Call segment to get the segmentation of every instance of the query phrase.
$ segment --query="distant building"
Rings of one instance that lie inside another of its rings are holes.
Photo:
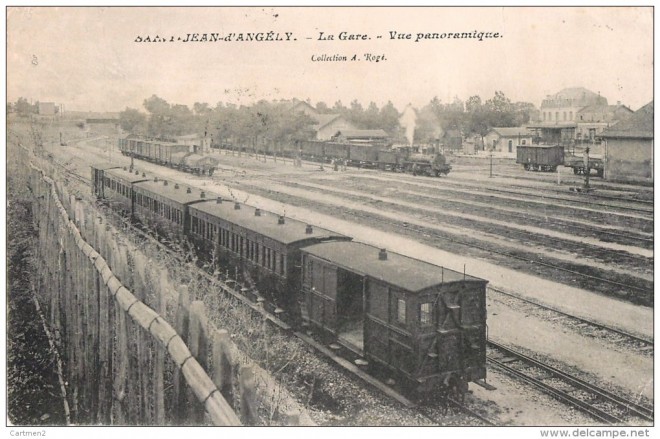
[[[318,112],[313,106],[306,102],[295,99],[292,102],[286,101],[290,107],[290,111],[302,113],[310,117],[315,123],[312,127],[314,131],[314,138],[317,140],[330,140],[335,133],[340,130],[355,130],[356,128],[351,122],[345,119],[342,115],[334,113],[327,114]]]
[[[654,109],[653,111],[653,101],[634,112],[630,117],[603,131],[600,136],[604,139],[604,159],[605,163],[604,178],[608,180],[613,180],[647,182],[653,182],[653,148],[654,134],[653,129]]]
[[[608,106],[607,99],[583,87],[573,87],[564,89],[554,95],[549,95],[542,102],[540,109],[540,121],[528,124],[528,128],[533,129],[536,137],[544,143],[573,144],[577,136],[578,118],[578,113],[587,107],[594,106]]]
[[[209,137],[205,137],[199,134],[190,134],[188,135],[177,136],[175,139],[175,143],[179,145],[185,145],[190,147],[190,151],[196,153],[210,152],[211,139]]]
[[[336,114],[321,114],[314,117],[310,116],[318,122],[312,127],[315,131],[315,136],[316,140],[330,140],[337,131],[346,130],[355,130],[355,126],[347,120],[342,115]]]
[[[484,144],[486,149],[504,153],[509,153],[513,157],[515,157],[517,153],[517,146],[522,145],[530,145],[532,142],[532,133],[525,127],[493,127],[484,137]]]
[[[615,105],[591,105],[580,110],[577,114],[576,141],[593,141],[606,129],[620,121],[624,120],[631,116],[634,112],[626,106],[619,102]]]
[[[54,102],[39,102],[38,107],[38,113],[39,115],[48,116],[52,116],[56,114],[56,106]]]

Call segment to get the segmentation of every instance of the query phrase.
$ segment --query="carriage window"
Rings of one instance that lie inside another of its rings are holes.
[[[400,323],[406,323],[406,304],[405,300],[399,299],[398,298],[397,305],[397,321]]]
[[[426,326],[431,324],[432,322],[431,317],[432,319],[431,312],[431,303],[422,303],[420,306],[420,323],[422,326]]]

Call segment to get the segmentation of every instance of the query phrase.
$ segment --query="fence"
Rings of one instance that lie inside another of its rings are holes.
[[[260,372],[255,364],[240,365],[236,358],[237,347],[231,342],[228,332],[209,324],[202,301],[190,301],[187,286],[172,287],[165,270],[147,269],[150,261],[110,226],[96,210],[67,192],[63,185],[50,179],[42,169],[31,166],[30,185],[35,198],[33,213],[38,229],[37,285],[42,296],[48,298],[49,320],[65,365],[66,391],[72,422],[81,424],[154,425],[259,425],[264,423],[259,414],[258,406],[261,396],[255,378]],[[287,425],[314,425],[295,408],[278,407],[278,423]],[[166,320],[168,305],[177,307],[174,328]],[[167,302],[175,290],[179,293],[177,305]]]

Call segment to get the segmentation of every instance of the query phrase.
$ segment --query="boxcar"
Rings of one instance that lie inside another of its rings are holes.
[[[365,167],[369,167],[376,166],[378,159],[378,148],[380,147],[369,145],[350,145],[350,160],[351,164],[358,166]]]
[[[525,170],[544,171],[554,172],[559,165],[563,165],[564,161],[564,147],[561,145],[519,145],[517,148],[517,159],[515,163],[522,164]]]
[[[294,323],[299,321],[300,311],[299,298],[300,282],[300,249],[305,246],[322,242],[336,240],[347,240],[351,238],[331,231],[245,205],[219,198],[190,206],[190,237],[195,243],[200,255],[208,261],[233,270],[241,278],[251,284],[270,302],[286,310]]]
[[[332,160],[332,159],[347,160],[349,157],[349,145],[345,144],[329,142],[325,144],[324,148],[325,158]]]
[[[135,198],[133,214],[144,223],[152,227],[160,233],[172,240],[180,240],[189,228],[189,215],[188,210],[190,205],[207,200],[205,192],[195,188],[188,187],[155,178],[153,179],[133,184],[134,198]]]
[[[325,157],[325,142],[315,141],[308,141],[304,140],[299,142],[301,153],[303,158],[308,158],[312,159],[321,160]]]
[[[323,330],[370,361],[385,366],[401,376],[419,392],[444,391],[449,387],[464,389],[467,382],[486,378],[486,289],[487,281],[364,244],[351,241],[319,244],[302,249],[302,292],[311,324]]]

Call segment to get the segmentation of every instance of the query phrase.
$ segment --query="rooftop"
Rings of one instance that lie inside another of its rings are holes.
[[[278,224],[279,215],[274,213],[261,210],[261,216],[255,216],[255,207],[239,203],[241,209],[235,209],[235,201],[225,199],[220,204],[214,199],[191,206],[191,211],[200,211],[217,217],[251,231],[255,232],[284,244],[290,244],[312,238],[316,239],[349,238],[344,235],[316,226],[312,227],[311,233],[306,233],[307,223],[290,218],[284,218],[284,224]]]
[[[396,253],[388,252],[386,260],[379,260],[379,253],[380,249],[367,244],[351,241],[342,241],[319,244],[306,247],[301,251],[325,260],[349,271],[380,280],[407,291],[416,292],[444,283],[467,281],[487,282],[484,280]]]
[[[654,119],[653,100],[631,115],[629,118],[619,122],[611,128],[604,130],[601,134],[602,137],[611,138],[641,138],[654,139],[654,125],[653,121]]]
[[[527,136],[531,135],[531,134],[526,127],[494,127],[490,130],[496,132],[504,137],[515,137],[520,135],[523,136]]]
[[[142,172],[134,170],[132,173],[127,168],[117,167],[116,168],[106,169],[105,172],[106,175],[111,176],[118,180],[121,180],[128,183],[134,183],[146,180],[149,177],[143,176]]]
[[[157,182],[152,179],[147,181],[136,183],[135,187],[143,190],[172,200],[180,204],[189,204],[201,201],[214,196],[215,194],[205,193],[206,197],[202,197],[202,192],[200,189],[194,188],[184,185],[178,185],[174,182],[160,179]],[[167,181],[167,185],[165,185],[164,181]],[[190,194],[186,191],[190,189]]]
[[[337,132],[334,136],[339,136],[339,135],[343,136],[347,138],[363,138],[386,137],[390,137],[384,130],[380,129],[374,130],[342,130]]]

